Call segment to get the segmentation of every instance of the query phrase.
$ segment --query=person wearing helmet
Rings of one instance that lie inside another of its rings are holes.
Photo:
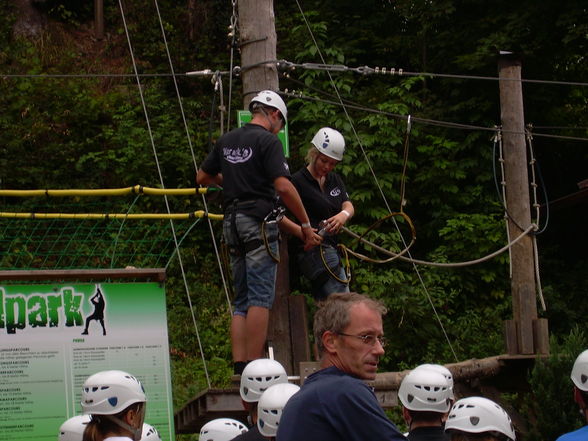
[[[83,437],[84,441],[107,441],[113,439],[117,441],[141,441],[147,399],[142,385],[138,379],[128,373],[117,370],[100,371],[87,378],[82,387],[82,397],[81,406],[85,415],[90,415],[91,419],[85,429]]]
[[[290,398],[301,389],[298,385],[287,383],[280,383],[271,386],[265,390],[259,400],[258,410],[259,414],[257,425],[259,432],[265,437],[273,440],[276,436],[283,409]]]
[[[249,106],[252,116],[251,122],[222,135],[198,171],[196,180],[199,185],[222,185],[224,210],[223,237],[229,249],[235,295],[231,331],[232,353],[235,374],[241,374],[247,362],[263,356],[269,321],[269,311],[274,301],[277,261],[275,256],[279,256],[279,235],[277,219],[268,220],[275,208],[276,195],[302,224],[298,230],[308,247],[320,243],[320,237],[313,232],[307,214],[297,191],[290,179],[290,173],[280,141],[276,135],[287,121],[287,111],[285,103],[276,92],[265,90],[254,96]]]
[[[425,369],[432,370],[436,372],[440,373],[447,379],[449,386],[449,393],[451,404],[450,408],[455,401],[453,375],[451,371],[446,367],[442,365],[438,364],[432,364],[426,363],[428,364],[421,364],[414,369]]]
[[[240,394],[243,406],[248,413],[248,418],[251,424],[250,430],[236,437],[234,441],[265,441],[264,437],[260,432],[257,424],[259,408],[258,404],[263,393],[275,384],[286,384],[288,380],[287,374],[284,368],[278,361],[266,358],[251,361],[245,368],[241,376],[240,383]]]
[[[354,214],[354,208],[341,177],[333,171],[337,164],[342,161],[345,148],[345,141],[341,133],[329,127],[323,127],[316,132],[306,157],[307,165],[293,175],[292,180],[309,215],[311,224],[323,238],[321,246],[305,250],[300,242],[296,248],[296,261],[303,276],[310,281],[312,294],[318,300],[323,300],[333,292],[349,292],[348,278],[337,249],[337,234]],[[285,219],[282,228],[303,240],[298,226]]]
[[[450,410],[448,418],[445,424],[445,430],[449,433],[451,441],[469,441],[473,439],[477,441],[515,441],[516,439],[514,427],[509,416],[504,409],[493,401],[482,397],[468,397],[456,401]]]
[[[229,441],[234,439],[238,436],[248,431],[247,427],[239,421],[229,418],[219,418],[210,421],[201,427],[199,437],[199,441]]]
[[[444,420],[451,406],[449,382],[443,374],[430,369],[417,367],[411,371],[403,378],[397,395],[403,406],[403,416],[409,428],[407,438],[411,441],[448,441],[449,437],[444,431]]]
[[[162,441],[160,436],[157,430],[152,426],[149,424],[145,423],[143,424],[142,435],[140,441]]]
[[[384,353],[385,340],[383,336],[382,315],[387,311],[382,304],[366,296],[352,292],[348,293],[333,293],[321,304],[314,317],[314,334],[320,354],[320,370],[307,377],[299,392],[290,398],[283,411],[277,433],[277,441],[400,441],[406,439],[386,416],[373,391],[364,380],[375,380],[379,359]]]
[[[574,363],[570,377],[574,385],[574,400],[578,405],[584,422],[588,422],[588,349],[580,353]],[[588,439],[588,424],[581,428],[572,432],[567,433],[560,436],[556,441],[578,441]]]
[[[59,430],[58,441],[82,441],[83,437],[84,431],[86,427],[90,421],[90,415],[78,415],[68,419],[61,425]]]
[[[58,441],[83,441],[83,437],[85,429],[91,419],[90,415],[78,415],[66,420],[60,427],[59,432]],[[152,426],[146,423],[143,424],[142,435],[140,441],[161,441],[158,431]]]

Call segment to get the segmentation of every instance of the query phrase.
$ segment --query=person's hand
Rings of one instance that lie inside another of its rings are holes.
[[[304,236],[304,240],[305,244],[304,246],[304,250],[307,251],[316,246],[321,244],[323,239],[320,235],[316,234],[316,229],[308,227],[309,228],[302,228],[302,232]]]
[[[332,235],[338,234],[342,227],[347,223],[348,217],[344,212],[341,212],[336,215],[331,217],[332,218],[327,219],[327,223],[326,232]]]

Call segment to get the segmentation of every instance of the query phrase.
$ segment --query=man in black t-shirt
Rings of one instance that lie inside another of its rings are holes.
[[[287,109],[281,97],[274,92],[267,90],[261,92],[253,98],[249,106],[252,116],[251,122],[220,137],[213,150],[203,163],[197,175],[197,183],[201,185],[217,184],[223,186],[224,215],[223,228],[224,239],[229,248],[235,293],[234,308],[231,327],[232,352],[236,375],[240,374],[248,361],[262,357],[266,340],[270,309],[274,299],[277,263],[275,257],[279,255],[277,223],[264,223],[264,218],[272,211],[275,195],[279,198],[301,223],[301,235],[309,247],[320,242],[321,238],[313,232],[306,212],[297,191],[290,181],[290,172],[279,140],[276,135],[287,121]]]

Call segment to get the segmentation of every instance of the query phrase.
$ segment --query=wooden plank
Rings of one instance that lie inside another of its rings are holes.
[[[513,355],[519,353],[518,348],[518,341],[516,325],[516,321],[511,319],[512,320],[504,320],[504,333],[506,350],[508,354]]]
[[[0,271],[0,280],[11,280],[26,281],[51,280],[55,281],[62,280],[72,280],[109,279],[138,279],[153,280],[159,282],[164,282],[166,278],[165,268],[130,268],[128,269],[79,269],[57,270],[16,270]]]
[[[291,334],[289,314],[289,304],[288,300],[289,290],[289,284],[287,238],[283,238],[280,247],[280,262],[277,269],[275,300],[270,314],[270,318],[268,334],[268,343],[273,350],[274,358],[282,364],[290,376],[294,370],[292,359]]]
[[[540,318],[533,321],[534,343],[535,349],[535,353],[545,355],[549,354],[549,339],[548,324],[548,320],[544,318]]]
[[[232,388],[228,389],[206,389],[192,399],[180,410],[175,414],[174,419],[175,432],[179,434],[198,433],[201,427],[207,422],[213,419],[224,417],[236,419],[246,423],[247,414],[242,404],[238,388]]]
[[[310,361],[310,348],[309,341],[307,311],[305,297],[300,295],[288,297],[289,311],[289,316],[291,335],[292,360],[294,369],[293,374],[300,375],[299,367],[301,362]]]

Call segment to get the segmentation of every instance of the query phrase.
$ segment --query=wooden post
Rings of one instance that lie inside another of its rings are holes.
[[[103,0],[94,0],[94,5],[95,27],[95,38],[99,40],[104,39],[104,13]]]
[[[531,224],[528,174],[521,74],[521,62],[510,54],[500,56],[498,64],[499,70],[499,81],[504,163],[506,187],[506,203],[508,212],[509,242],[518,236]],[[513,307],[513,316],[516,326],[519,354],[534,354],[533,321],[537,319],[536,288],[534,273],[534,260],[532,239],[527,235],[511,248],[512,274],[511,284]]]
[[[278,90],[278,77],[275,63],[277,38],[275,28],[275,19],[273,7],[273,0],[239,0],[238,5],[240,38],[242,78],[244,102],[245,109],[256,92],[263,90]],[[263,63],[250,69],[249,67],[258,63]],[[272,64],[262,64],[270,60]]]

